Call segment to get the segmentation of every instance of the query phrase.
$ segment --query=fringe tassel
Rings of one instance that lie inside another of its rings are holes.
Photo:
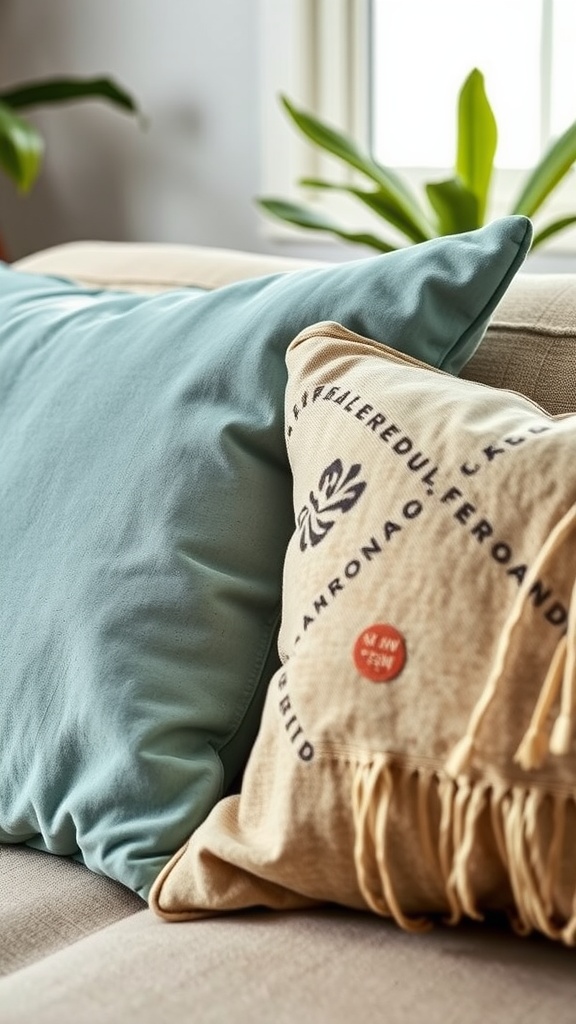
[[[567,638],[560,641],[543,684],[539,699],[527,731],[515,755],[515,760],[526,770],[541,766],[549,750],[556,755],[565,755],[570,751],[576,713],[576,583],[571,596],[568,620]],[[511,641],[527,606],[533,585],[551,559],[570,538],[576,528],[576,504],[570,507],[545,540],[523,582],[500,636],[493,664],[484,688],[471,714],[465,734],[454,747],[445,764],[446,773],[456,779],[470,767],[477,747],[479,732],[488,711],[496,699],[506,676]],[[550,742],[547,733],[547,718],[562,684],[561,713],[555,723]]]
[[[550,711],[561,687],[565,664],[567,640],[563,636],[557,646],[528,728],[516,752],[514,759],[525,771],[540,768],[548,754],[550,745],[547,729],[547,722]]]
[[[418,770],[416,816],[419,846],[425,869],[436,878],[445,895],[449,923],[456,924],[464,915],[481,920],[482,916],[475,887],[481,874],[480,853],[487,848],[479,842],[481,829],[487,828],[498,859],[484,865],[492,879],[500,874],[500,883],[508,882],[514,907],[511,923],[520,934],[527,935],[534,929],[569,945],[576,945],[576,877],[574,881],[570,912],[566,913],[566,894],[560,892],[567,837],[574,838],[576,796],[543,793],[535,784],[505,786],[467,777],[478,745],[481,727],[507,678],[512,638],[523,617],[533,585],[576,530],[576,504],[569,509],[547,537],[524,580],[499,639],[491,671],[472,713],[464,736],[454,746],[441,773]],[[430,926],[426,919],[405,916],[392,878],[389,853],[389,825],[397,782],[407,771],[389,755],[379,755],[355,767],[352,791],[356,837],[354,855],[359,887],[367,905],[377,913],[394,917],[401,927],[415,932]],[[570,752],[576,719],[576,583],[571,595],[566,636],[560,639],[543,683],[531,720],[513,759],[526,771],[540,768],[549,752],[560,757]],[[550,733],[549,718],[560,693],[560,712]],[[431,794],[435,786],[440,815],[432,820]],[[567,827],[568,808],[571,812],[571,828]]]
[[[488,786],[478,784],[469,788],[466,794],[465,810],[461,828],[458,833],[458,839],[453,860],[450,881],[462,907],[463,912],[473,919],[482,920],[483,916],[476,904],[476,899],[471,882],[470,864],[476,848],[480,819],[488,801]]]
[[[572,592],[569,610],[565,651],[565,660],[562,684],[561,707],[560,714],[555,723],[550,742],[550,749],[555,755],[560,756],[567,754],[570,750],[574,728],[576,685],[576,583]]]
[[[354,857],[360,891],[367,905],[376,913],[382,916],[392,916],[404,930],[421,932],[430,928],[431,924],[426,918],[410,918],[403,913],[394,892],[394,888],[388,867],[387,846],[388,818],[393,791],[393,781],[389,760],[385,755],[375,756],[372,764],[359,764],[354,775],[352,795],[353,799],[353,813],[356,826],[356,837]],[[382,892],[375,892],[370,884],[369,867],[375,868],[378,873]]]
[[[355,833],[354,859],[359,887],[367,906],[379,915],[393,917],[404,930],[421,932],[431,927],[430,918],[408,916],[402,908],[402,898],[393,879],[390,849],[391,810],[402,786],[414,776],[417,788],[414,822],[423,870],[434,878],[445,895],[448,924],[456,925],[464,915],[481,921],[484,911],[503,907],[482,904],[487,895],[477,890],[484,876],[488,887],[508,882],[512,898],[510,912],[511,924],[520,935],[527,935],[534,929],[567,945],[576,945],[576,877],[573,882],[570,909],[567,913],[562,869],[576,830],[576,798],[572,795],[548,794],[534,787],[506,786],[462,778],[456,781],[444,774],[425,769],[413,770],[403,766],[391,755],[378,755],[366,762],[353,765],[352,798]],[[409,840],[414,841],[414,832],[411,826]],[[400,840],[394,835],[396,851]],[[493,847],[494,856],[485,852]],[[483,865],[480,856],[488,858]]]

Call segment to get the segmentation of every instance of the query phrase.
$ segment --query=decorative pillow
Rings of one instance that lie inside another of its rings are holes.
[[[573,590],[576,578],[576,415],[552,417],[522,396],[450,377],[330,322],[304,331],[287,350],[286,438],[294,479],[295,530],[286,556],[280,647],[283,663],[271,683],[259,732],[239,793],[222,801],[160,875],[151,893],[152,908],[170,920],[257,904],[279,908],[329,900],[391,916],[408,929],[426,928],[430,914],[479,917],[487,909],[511,911],[520,930],[536,929],[571,944],[575,939],[576,752],[573,744],[576,630]]]
[[[246,281],[197,298],[182,290],[150,298],[86,290],[65,281],[0,268],[0,503],[1,541],[0,839],[81,858],[91,869],[114,877],[144,896],[157,873],[229,788],[243,767],[257,731],[266,688],[279,663],[276,651],[283,559],[292,529],[291,480],[283,436],[286,345],[308,323],[336,314],[345,324],[457,371],[480,340],[489,315],[525,256],[532,228],[524,218],[508,218],[472,234],[442,239],[405,251],[339,266]]]

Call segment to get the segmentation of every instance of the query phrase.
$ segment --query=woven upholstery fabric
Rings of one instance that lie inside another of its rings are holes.
[[[552,414],[557,414],[576,411],[576,376],[574,369],[576,362],[576,278],[572,275],[547,275],[523,274],[517,277],[495,312],[483,342],[461,373],[462,378],[480,381],[495,387],[514,389],[531,398]]]
[[[523,396],[451,378],[331,323],[306,330],[287,350],[286,434],[294,481],[295,532],[286,555],[280,649],[283,666],[271,682],[260,732],[247,768],[241,793],[218,806],[153,886],[152,906],[170,919],[261,902],[273,906],[306,906],[310,900],[334,901],[392,916],[406,929],[428,927],[421,915],[448,912],[453,920],[507,907],[522,932],[535,928],[569,944],[576,940],[574,845],[576,834],[575,694],[576,612],[572,596],[576,575],[576,415],[553,418]]]
[[[69,858],[56,858],[44,853],[20,847],[0,846],[0,976],[19,970],[73,943],[97,930],[145,908],[145,903],[131,891],[111,880],[93,873]],[[0,1019],[2,1019],[2,1001],[0,995]]]
[[[407,936],[387,922],[359,913],[334,910],[290,915],[247,913],[225,919],[166,926],[145,912],[118,923],[0,982],[0,1016],[4,1024],[62,1024],[74,1019],[86,1024],[121,1021],[125,1024],[155,1024],[165,1020],[175,1024],[291,1024],[303,1018],[309,1024],[349,1024],[357,1019],[384,1020],[389,1024],[510,1024],[573,1023],[575,986],[573,951],[534,939],[521,944],[495,926],[440,929],[423,937]]]

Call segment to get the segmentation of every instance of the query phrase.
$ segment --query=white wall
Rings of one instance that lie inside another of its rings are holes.
[[[13,257],[65,240],[91,238],[185,242],[264,251],[292,251],[293,245],[273,245],[262,235],[262,220],[252,201],[259,190],[259,71],[258,0],[2,0],[0,7],[0,87],[22,80],[57,74],[112,74],[138,97],[150,123],[143,132],[132,119],[103,104],[93,102],[35,111],[34,119],[45,133],[47,148],[42,175],[32,193],[22,199],[0,175],[0,227]],[[330,243],[310,253],[312,257],[334,252]]]
[[[34,119],[46,135],[47,149],[42,175],[32,193],[22,199],[0,174],[0,229],[12,258],[61,242],[80,238],[180,242],[339,259],[369,255],[369,250],[345,247],[330,241],[274,242],[263,230],[263,219],[253,203],[260,190],[259,63],[258,0],[0,0],[0,88],[22,80],[58,74],[112,74],[137,96],[150,123],[145,132],[130,118],[105,105],[92,102],[35,112]],[[561,257],[540,257],[531,269],[568,269]]]

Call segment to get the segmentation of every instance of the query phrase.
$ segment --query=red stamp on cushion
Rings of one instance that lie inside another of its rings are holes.
[[[379,683],[391,681],[399,675],[404,667],[406,660],[406,646],[404,637],[396,628],[388,624],[376,623],[363,630],[356,640],[353,651],[353,657],[355,665],[360,674],[373,682]]]

